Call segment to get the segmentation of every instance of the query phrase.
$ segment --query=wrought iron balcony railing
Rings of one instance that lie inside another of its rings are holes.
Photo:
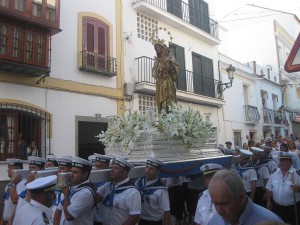
[[[81,52],[82,58],[82,64],[80,68],[82,70],[99,73],[104,74],[110,76],[116,76],[117,65],[116,64],[116,60],[115,58],[89,51],[85,50]]]
[[[260,115],[258,111],[257,107],[249,105],[244,105],[245,117],[246,121],[252,122],[254,123],[258,123],[260,119]]]
[[[264,123],[273,124],[283,124],[283,122],[285,118],[284,112],[277,110],[277,111],[270,109],[266,108],[262,108],[263,114]]]
[[[178,90],[184,91],[201,95],[209,97],[216,98],[216,84],[218,81],[209,77],[204,76],[194,72],[180,69],[178,75],[177,83],[176,85]],[[143,56],[136,59],[137,63],[137,79],[136,83],[146,83],[155,84],[155,80],[152,76],[152,68],[154,63],[154,59],[147,57]]]
[[[208,14],[208,6],[203,4],[197,8],[180,0],[142,0],[162,10],[170,13],[184,21],[206,32],[216,38],[219,39],[219,35],[218,24],[217,22],[211,19],[204,13],[202,12],[207,12]],[[139,0],[132,0],[135,2],[141,1]],[[201,12],[198,8],[202,8]]]

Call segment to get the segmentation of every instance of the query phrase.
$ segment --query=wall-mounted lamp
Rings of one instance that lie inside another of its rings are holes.
[[[228,74],[228,79],[231,81],[227,83],[222,83],[220,80],[218,83],[218,93],[220,93],[220,94],[226,90],[227,89],[231,87],[232,87],[232,83],[234,78],[234,73],[236,70],[236,68],[230,64],[228,68],[226,70]]]

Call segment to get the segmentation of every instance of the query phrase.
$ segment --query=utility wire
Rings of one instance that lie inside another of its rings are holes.
[[[264,9],[276,12],[278,12],[291,15],[296,15],[293,13],[291,13],[279,10],[269,8],[255,5],[253,4],[245,4],[252,7],[254,7]]]
[[[224,21],[218,22],[220,23],[231,22],[245,20],[254,19],[259,18],[272,16],[280,14],[281,13],[277,13],[275,14],[265,15],[261,16],[251,17],[246,18],[236,19]]]

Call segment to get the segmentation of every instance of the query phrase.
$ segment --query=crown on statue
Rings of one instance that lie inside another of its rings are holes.
[[[155,47],[155,45],[164,45],[165,44],[165,40],[163,39],[154,39],[153,41],[152,39],[152,43]]]
[[[170,41],[172,42],[173,37],[171,35],[170,31],[167,31],[167,29],[162,27],[160,27],[154,30],[153,31],[151,37],[151,41],[154,46],[157,45],[165,45],[165,41],[167,40],[157,38],[156,40],[155,35],[156,37],[158,36],[158,32],[159,30],[163,30],[167,32],[167,33],[170,37]]]

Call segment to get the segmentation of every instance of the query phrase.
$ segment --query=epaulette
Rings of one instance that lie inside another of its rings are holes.
[[[45,212],[42,213],[43,217],[43,222],[46,224],[50,224],[49,218],[47,216]]]
[[[300,169],[299,169],[295,171],[297,172],[296,173],[300,176]]]

